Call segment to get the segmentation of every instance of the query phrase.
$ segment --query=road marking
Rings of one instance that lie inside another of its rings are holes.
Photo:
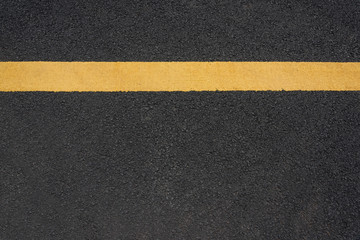
[[[360,91],[360,63],[316,62],[0,62],[0,91],[127,91],[243,91],[252,90],[256,91],[273,90],[297,90],[318,91],[322,90],[333,91]]]

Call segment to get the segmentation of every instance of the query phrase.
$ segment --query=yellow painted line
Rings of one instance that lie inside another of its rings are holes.
[[[0,62],[0,91],[203,91],[268,90],[310,90],[349,91],[360,90],[360,63],[310,62]]]

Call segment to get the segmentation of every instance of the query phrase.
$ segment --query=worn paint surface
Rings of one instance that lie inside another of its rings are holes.
[[[355,90],[360,90],[360,63],[308,62],[1,62],[0,67],[0,91],[204,91],[261,90],[328,90],[332,91]]]

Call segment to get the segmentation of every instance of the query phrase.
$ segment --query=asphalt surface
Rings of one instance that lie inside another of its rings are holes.
[[[137,0],[108,0],[104,1],[84,0],[73,1],[69,0],[56,1],[38,0],[1,0],[0,5],[0,59],[6,61],[130,61],[338,61],[359,61],[360,57],[359,39],[360,1],[356,0],[227,0],[220,1],[210,0],[169,0],[165,1],[153,0],[149,1]]]
[[[360,236],[359,175],[360,165],[360,94],[356,92],[191,92],[187,93],[1,93],[0,97],[1,203],[1,239],[355,239]]]
[[[360,236],[360,92],[259,92],[57,93],[36,92],[4,93],[0,94],[0,239],[337,239],[355,240]],[[359,1],[308,1],[178,1],[66,1],[2,0],[0,4],[0,61],[322,61],[359,61]]]

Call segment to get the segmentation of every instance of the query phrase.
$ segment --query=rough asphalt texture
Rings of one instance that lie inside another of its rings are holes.
[[[204,0],[80,0],[76,1],[70,0],[53,1],[43,0],[0,0],[0,60],[96,61],[277,61],[359,61],[360,57],[359,39],[360,35],[360,0]]]
[[[360,238],[360,92],[218,92],[158,93],[44,93],[0,93],[0,239],[277,239],[320,239],[353,240]],[[355,0],[247,1],[66,1],[2,0],[0,4],[0,61],[169,61],[173,60],[196,61],[360,61],[359,40],[360,2]]]
[[[1,203],[1,239],[355,239],[360,236],[360,160],[360,93],[312,92],[202,92],[182,93],[1,93],[0,97]]]

